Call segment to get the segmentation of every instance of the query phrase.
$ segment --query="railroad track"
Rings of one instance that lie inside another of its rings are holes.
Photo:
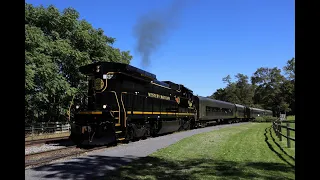
[[[51,142],[61,140],[65,140],[69,139],[69,136],[64,136],[66,137],[61,137],[53,138],[43,139],[35,140],[25,141],[25,146],[29,146],[43,144],[49,142]]]
[[[56,160],[65,158],[70,157],[76,156],[92,151],[107,148],[111,146],[104,146],[94,147],[89,149],[85,149],[77,147],[76,145],[73,145],[68,147],[51,150],[40,152],[29,154],[25,155],[25,169],[26,167],[42,165],[53,161]]]

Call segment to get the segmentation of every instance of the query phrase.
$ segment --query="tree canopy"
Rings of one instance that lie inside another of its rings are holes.
[[[119,62],[129,64],[132,58],[129,51],[123,51],[112,46],[116,39],[105,35],[101,28],[96,29],[87,21],[79,19],[79,14],[75,9],[67,8],[61,12],[55,7],[51,5],[46,8],[42,6],[37,7],[26,3],[25,6],[25,121],[58,121],[66,119],[71,100],[77,92],[85,90],[87,86],[85,79],[78,71],[79,67],[90,63],[102,61],[111,62]]]
[[[221,79],[228,85],[224,88],[220,88],[209,97],[215,99],[240,104],[246,105],[252,107],[268,109],[273,110],[277,114],[284,111],[289,113],[294,114],[295,98],[295,91],[294,87],[295,79],[295,57],[287,61],[287,65],[283,67],[284,73],[283,75],[280,69],[276,67],[272,68],[265,67],[261,67],[256,70],[251,77],[251,83],[249,83],[249,77],[240,73],[235,75],[236,81],[234,82],[231,81],[231,76],[229,75]]]

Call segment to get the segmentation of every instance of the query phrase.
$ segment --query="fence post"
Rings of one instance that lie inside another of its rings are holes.
[[[34,136],[34,123],[32,123],[31,126],[31,136]]]
[[[276,123],[277,137],[280,138],[279,135],[279,122]]]
[[[271,123],[274,125],[272,126],[275,133],[276,133],[275,126],[276,126],[275,122]]]
[[[290,134],[290,128],[289,130],[290,123],[287,122],[287,147],[290,148],[291,148],[290,139],[289,140]]]
[[[281,132],[282,132],[281,121],[279,123],[279,140],[282,141],[282,137]]]
[[[275,123],[275,129],[276,135],[278,138],[278,125],[276,121]]]

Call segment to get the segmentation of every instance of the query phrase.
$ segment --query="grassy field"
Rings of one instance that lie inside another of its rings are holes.
[[[287,116],[287,120],[293,120],[294,121],[295,120],[295,116]]]
[[[140,159],[128,165],[121,168],[116,172],[105,179],[164,179],[168,180],[175,179],[186,179],[190,180],[199,179],[271,179],[295,179],[295,171],[294,151],[290,152],[283,147],[279,143],[278,139],[271,128],[271,123],[251,123],[234,127],[225,128],[193,136],[182,140],[177,143],[156,152],[148,157]]]

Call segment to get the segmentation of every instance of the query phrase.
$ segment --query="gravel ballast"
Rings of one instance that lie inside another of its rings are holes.
[[[74,144],[70,141],[64,141],[66,142],[58,143],[52,143],[48,144],[34,145],[25,147],[25,155],[31,154],[34,153],[42,152],[51,150],[65,148],[67,146],[73,145]]]
[[[27,169],[25,171],[25,179],[35,180],[36,179],[89,179],[94,178],[101,177],[105,176],[108,171],[115,170],[121,166],[141,157],[145,157],[151,154],[159,149],[164,148],[170,145],[175,143],[184,138],[197,134],[210,131],[232,126],[237,126],[246,123],[238,123],[236,124],[222,125],[203,128],[171,134],[165,136],[161,136],[156,138],[151,138],[134,142],[127,144],[118,145],[118,146],[96,151],[90,152],[84,156],[71,159],[61,160],[43,166]]]

